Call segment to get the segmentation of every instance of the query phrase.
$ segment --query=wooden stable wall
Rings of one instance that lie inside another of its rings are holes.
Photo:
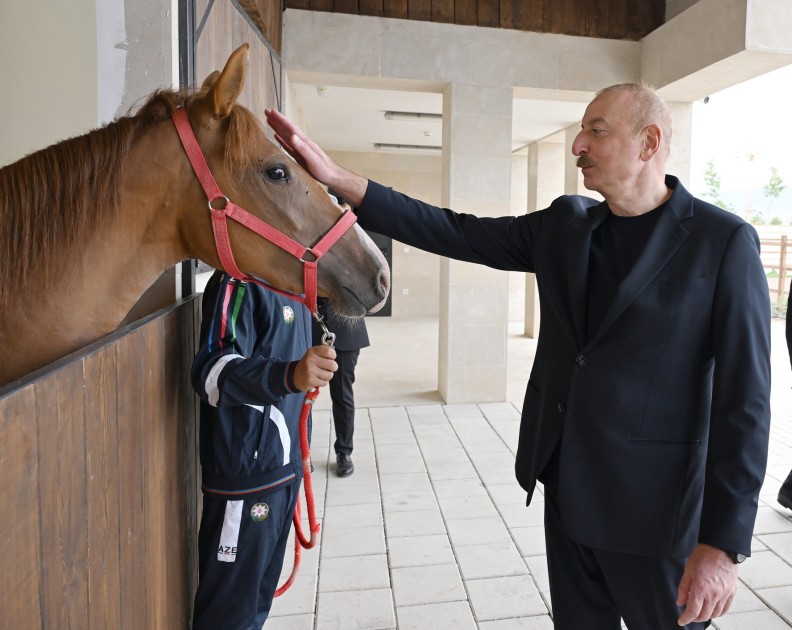
[[[617,39],[638,40],[664,23],[666,0],[285,0],[285,8],[320,11],[469,25],[539,32]]]
[[[197,0],[195,8],[196,13],[195,52],[195,75],[199,86],[211,72],[222,69],[230,54],[243,43],[250,44],[248,74],[239,102],[250,109],[258,118],[263,120],[265,108],[281,109],[282,98],[281,73],[281,60],[276,51],[260,30],[250,25],[259,23],[264,11],[247,14],[241,4],[235,1],[217,2],[210,0]],[[278,22],[276,32],[279,43],[282,12],[276,12]],[[246,4],[251,5],[255,2],[251,0]],[[269,13],[269,20],[274,16]],[[256,16],[256,20],[252,19],[251,15]]]
[[[200,316],[199,299],[195,297],[159,312],[73,356],[0,391],[0,478],[2,484],[0,522],[4,549],[0,561],[0,627],[12,629],[146,630],[187,628],[197,575],[195,555],[198,489],[197,472],[196,400],[188,381]]]

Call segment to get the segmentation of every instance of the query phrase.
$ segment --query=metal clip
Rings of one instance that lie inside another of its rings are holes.
[[[330,332],[326,326],[322,317],[318,312],[313,313],[314,318],[321,328],[323,332],[321,339],[322,344],[326,345],[330,347],[334,347],[334,342],[336,337],[335,333]]]

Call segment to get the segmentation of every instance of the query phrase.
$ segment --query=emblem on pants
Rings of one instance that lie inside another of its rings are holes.
[[[265,503],[255,503],[251,508],[250,513],[251,519],[255,522],[260,522],[265,520],[269,516],[270,510],[269,506]]]

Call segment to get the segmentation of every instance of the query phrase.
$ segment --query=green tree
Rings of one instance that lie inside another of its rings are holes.
[[[720,196],[721,179],[715,169],[713,160],[708,160],[704,175],[704,178],[707,189],[705,196],[712,198],[712,203],[727,211],[731,212],[735,211],[734,206],[723,201]]]
[[[779,174],[777,168],[773,166],[771,169],[771,176],[767,185],[763,186],[763,195],[770,199],[770,208],[772,208],[773,201],[778,198],[786,187],[782,178]]]

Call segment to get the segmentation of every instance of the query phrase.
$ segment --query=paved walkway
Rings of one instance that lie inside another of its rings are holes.
[[[521,337],[516,329],[509,342],[508,403],[443,405],[436,391],[437,320],[393,320],[370,318],[368,326],[373,345],[361,354],[356,387],[358,409],[354,451],[355,475],[343,480],[335,476],[328,392],[321,393],[314,415],[313,459],[317,509],[323,526],[319,549],[304,551],[300,574],[291,590],[275,601],[267,630],[471,630],[552,630],[542,519],[542,495],[538,491],[531,506],[526,508],[524,493],[514,480],[513,465],[522,396],[533,356],[533,341]],[[771,630],[792,628],[792,514],[775,503],[776,492],[792,465],[792,378],[781,319],[773,321],[773,423],[768,472],[762,493],[751,558],[742,566],[740,587],[731,612],[712,626],[720,630]],[[288,551],[285,574],[290,570],[292,551]]]

